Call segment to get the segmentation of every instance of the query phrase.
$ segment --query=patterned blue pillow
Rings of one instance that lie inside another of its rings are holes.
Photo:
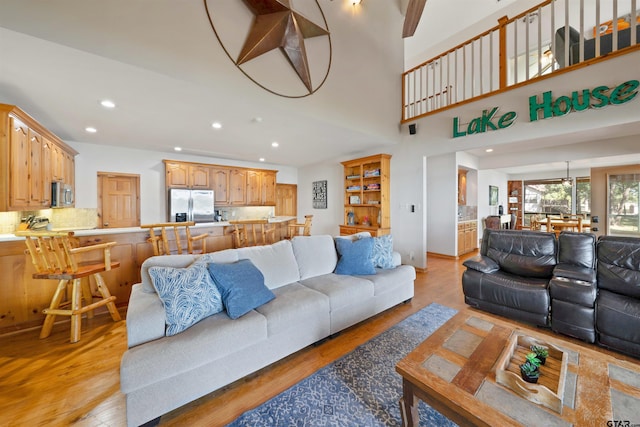
[[[208,269],[210,274],[221,293],[224,305],[230,318],[237,319],[252,310],[272,300],[275,296],[272,291],[265,286],[264,281],[264,276],[256,266],[248,259],[243,259],[233,263],[212,263],[208,264]]]
[[[374,242],[372,257],[374,267],[378,267],[384,269],[390,269],[395,268],[393,261],[393,243],[391,235],[385,235],[373,238]]]
[[[201,320],[223,310],[221,295],[210,276],[205,264],[197,265],[195,264],[187,268],[152,267],[148,270],[155,288],[165,308],[166,335],[170,336],[180,333]]]
[[[373,239],[369,237],[354,240],[339,238],[335,239],[337,251],[340,256],[335,271],[336,274],[347,275],[367,275],[376,274],[372,261]]]

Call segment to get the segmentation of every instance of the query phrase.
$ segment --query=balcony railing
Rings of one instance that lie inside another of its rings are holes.
[[[502,17],[495,27],[403,73],[403,93],[402,122],[413,120],[437,111],[533,81],[547,75],[599,60],[607,56],[640,48],[640,11],[637,4],[640,0],[548,0],[512,18]]]

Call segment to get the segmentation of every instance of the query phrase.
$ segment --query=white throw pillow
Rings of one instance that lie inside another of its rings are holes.
[[[314,235],[312,236],[297,236],[292,239],[293,252],[297,261],[301,280],[325,274],[331,273],[335,270],[338,259],[334,241],[331,235]]]

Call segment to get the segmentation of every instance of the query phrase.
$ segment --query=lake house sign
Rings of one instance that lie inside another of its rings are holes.
[[[630,80],[615,87],[599,86],[595,88],[572,92],[570,96],[565,95],[554,99],[551,91],[545,92],[540,97],[536,95],[529,97],[529,118],[531,122],[543,119],[563,116],[575,111],[583,111],[589,109],[599,109],[609,105],[620,105],[628,102],[637,97],[640,80]],[[503,129],[511,126],[518,116],[514,111],[498,116],[498,106],[488,110],[484,110],[481,116],[471,120],[466,127],[460,125],[460,117],[453,117],[453,138],[482,133],[493,130]]]

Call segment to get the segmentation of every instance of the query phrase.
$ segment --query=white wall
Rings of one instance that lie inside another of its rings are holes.
[[[457,162],[455,153],[427,157],[427,251],[455,256],[457,249],[457,234],[451,231],[457,230]]]
[[[163,159],[167,159],[199,162],[204,163],[264,169],[278,170],[276,179],[278,183],[297,183],[297,169],[292,167],[259,163],[254,163],[173,153],[150,151],[75,142],[67,143],[79,152],[75,159],[76,197],[76,208],[97,208],[97,172],[106,172],[140,174],[140,189],[141,223],[166,222],[165,173]]]

